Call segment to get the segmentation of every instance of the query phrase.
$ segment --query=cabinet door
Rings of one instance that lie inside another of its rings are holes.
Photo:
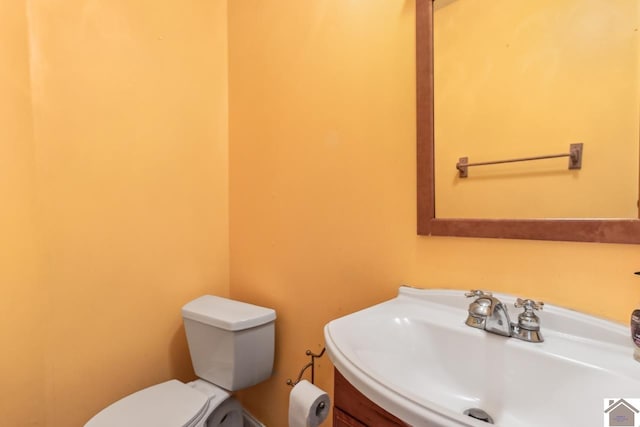
[[[334,427],[350,426],[367,427],[406,427],[409,425],[378,406],[361,393],[352,385],[336,370],[334,370]]]
[[[334,406],[333,413],[333,427],[366,427],[366,425],[360,422],[338,408]]]

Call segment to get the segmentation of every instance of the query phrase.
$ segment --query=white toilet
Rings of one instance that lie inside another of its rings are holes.
[[[265,380],[271,376],[274,358],[275,310],[214,296],[206,295],[191,301],[181,309],[189,348],[195,373],[200,379],[186,384],[177,380],[172,380],[152,386],[127,396],[105,408],[86,423],[86,427],[243,427],[243,412],[240,403],[231,397],[231,392],[251,386]]]

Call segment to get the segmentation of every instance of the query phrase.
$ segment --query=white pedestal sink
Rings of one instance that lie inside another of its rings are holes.
[[[490,415],[496,425],[506,427],[540,427],[607,426],[604,399],[640,399],[640,365],[633,357],[633,348],[628,327],[547,304],[539,314],[544,343],[532,343],[496,335],[464,325],[470,300],[464,297],[464,291],[438,290],[424,290],[401,287],[397,298],[332,321],[325,326],[325,338],[329,357],[341,374],[366,396],[381,407],[414,426],[470,426],[481,427],[489,425],[463,414],[468,408],[480,408]],[[518,310],[512,307],[516,297],[493,294],[510,307],[511,320],[517,319]],[[637,414],[635,426],[640,425],[640,414]]]

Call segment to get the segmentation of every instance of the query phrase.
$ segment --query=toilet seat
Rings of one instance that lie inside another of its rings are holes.
[[[170,427],[193,427],[209,412],[210,402],[215,397],[177,380],[172,380],[143,389],[123,398],[97,413],[84,427],[136,427],[145,426]]]

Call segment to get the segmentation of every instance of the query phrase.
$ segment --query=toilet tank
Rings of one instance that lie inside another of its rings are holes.
[[[186,304],[182,309],[182,314],[190,353],[195,373],[198,377],[230,391],[246,388],[265,380],[271,376],[274,362],[275,310],[216,296],[205,295]]]

